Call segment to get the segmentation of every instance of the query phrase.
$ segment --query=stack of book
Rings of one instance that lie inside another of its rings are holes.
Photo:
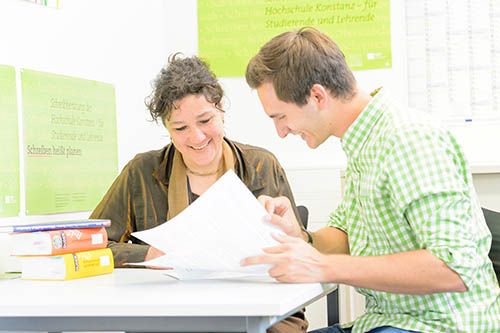
[[[98,275],[112,273],[114,266],[112,251],[107,247],[107,233],[105,228],[111,224],[111,220],[80,220],[42,224],[0,227],[0,232],[10,232],[12,248],[11,255],[20,257],[22,270],[21,278],[31,280],[66,280]]]

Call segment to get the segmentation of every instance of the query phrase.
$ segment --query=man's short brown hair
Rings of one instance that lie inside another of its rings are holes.
[[[257,54],[250,61],[246,70],[246,80],[251,88],[256,89],[265,83],[269,82],[273,84],[277,97],[284,102],[292,102],[300,106],[306,105],[313,84],[320,84],[326,87],[334,97],[349,101],[355,94],[356,81],[352,72],[346,62],[344,55],[335,42],[325,34],[312,27],[305,27],[300,29],[283,33],[273,38],[262,47]]]

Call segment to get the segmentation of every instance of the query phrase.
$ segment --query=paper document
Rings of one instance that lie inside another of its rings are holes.
[[[191,279],[253,277],[268,277],[268,270],[273,266],[269,265],[258,265],[247,267],[241,267],[240,263],[244,258],[263,253],[261,249],[279,244],[271,237],[272,233],[284,233],[278,228],[262,220],[268,213],[233,171],[229,170],[214,184],[194,202],[178,215],[160,226],[148,230],[132,233],[133,236],[165,252],[164,256],[145,263],[141,263],[149,266],[172,267],[174,271],[165,271],[168,275],[172,275],[182,279]]]

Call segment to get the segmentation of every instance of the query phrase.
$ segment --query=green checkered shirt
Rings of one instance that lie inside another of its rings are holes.
[[[473,186],[471,173],[462,149],[450,133],[438,126],[421,112],[413,110],[405,113],[388,97],[383,88],[374,97],[342,137],[341,142],[348,159],[344,197],[338,208],[330,217],[328,225],[347,232],[351,255],[358,256],[377,256],[421,249],[426,249],[438,257],[461,276],[468,289],[466,293],[443,293],[424,295],[395,294],[360,288],[356,290],[366,296],[366,313],[356,320],[352,332],[365,332],[373,328],[387,325],[404,329],[426,332],[500,332],[500,289],[488,255],[491,242],[491,235],[484,220],[478,199]]]

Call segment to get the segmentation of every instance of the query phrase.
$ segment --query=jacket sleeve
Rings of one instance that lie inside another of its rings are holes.
[[[124,168],[107,192],[102,200],[91,214],[90,218],[98,218],[109,219],[112,221],[111,226],[107,228],[108,238],[108,246],[113,252],[115,267],[124,267],[125,264],[131,262],[143,262],[149,247],[148,245],[129,243],[131,233],[136,231],[135,216],[133,201],[133,171],[132,162],[129,162]]]
[[[287,197],[290,201],[294,210],[295,215],[298,221],[302,224],[296,205],[292,191],[291,187],[288,181],[284,170],[276,159],[275,174],[275,180],[277,183],[277,188],[278,192],[277,196],[283,196]]]

